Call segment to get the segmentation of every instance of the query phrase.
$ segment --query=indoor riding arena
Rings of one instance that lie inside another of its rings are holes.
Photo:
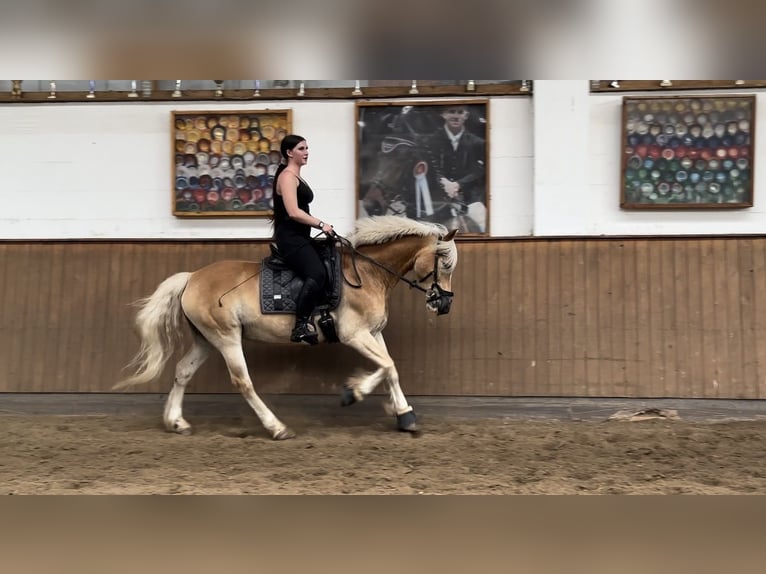
[[[7,173],[0,228],[0,494],[754,494],[766,491],[766,198],[755,139],[766,80],[725,81],[615,80],[0,80],[1,147]],[[263,276],[271,254],[274,174],[282,158],[281,141],[297,133],[308,142],[308,158],[301,175],[314,191],[311,214],[334,227],[339,258],[339,306],[328,304],[340,342],[291,343],[290,284],[267,292]],[[243,261],[239,276],[208,272],[215,287],[194,313],[190,301],[206,265]],[[125,388],[116,385],[156,358],[156,377]],[[169,280],[180,286],[165,306],[145,303]],[[196,320],[203,315],[234,333],[217,340]],[[388,226],[376,240],[360,231],[369,217]],[[348,325],[365,313],[378,321],[359,336]],[[159,350],[166,336],[179,344],[137,359],[143,341]],[[241,339],[247,370],[237,369],[230,344]],[[151,335],[137,325],[137,316],[157,312]],[[193,342],[211,353],[206,363],[185,352]],[[374,284],[384,285],[384,299],[365,299]]]

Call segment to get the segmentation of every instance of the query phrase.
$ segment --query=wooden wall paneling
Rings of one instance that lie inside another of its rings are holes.
[[[701,250],[701,259],[698,271],[700,276],[699,281],[701,296],[700,312],[701,310],[703,340],[702,345],[703,375],[698,384],[700,388],[700,395],[705,398],[718,398],[719,360],[717,353],[720,349],[716,336],[717,323],[715,309],[715,279],[716,267],[713,261],[713,240],[705,239],[700,242]]]
[[[87,388],[89,392],[96,391],[101,385],[98,374],[103,371],[101,363],[103,355],[100,351],[103,347],[104,334],[107,320],[107,311],[104,307],[104,297],[106,293],[106,264],[110,257],[108,246],[101,244],[93,244],[88,246],[87,253],[87,263],[84,290],[87,302],[83,315],[83,347],[81,351],[79,386]]]
[[[535,285],[534,289],[535,297],[533,324],[535,334],[532,360],[533,388],[542,388],[549,392],[549,363],[547,359],[549,351],[548,338],[548,332],[550,328],[548,310],[548,291],[547,286],[550,280],[548,271],[549,265],[549,253],[545,246],[537,242],[531,242],[532,251],[534,260],[533,276]]]
[[[500,285],[501,288],[507,288],[507,292],[500,295],[509,307],[509,314],[508,321],[504,326],[504,330],[510,331],[509,341],[510,345],[507,351],[507,360],[505,369],[506,385],[512,395],[524,395],[525,391],[523,386],[524,352],[524,342],[526,330],[523,299],[524,281],[523,255],[525,248],[525,241],[518,241],[509,245],[508,254],[510,261],[510,277],[507,285]]]
[[[573,369],[571,375],[571,380],[566,383],[569,390],[564,395],[571,396],[588,396],[587,355],[587,291],[585,278],[587,273],[586,252],[587,241],[575,241],[573,245],[571,265],[573,270],[574,307],[573,312],[574,327],[573,331],[572,344]]]
[[[704,337],[703,290],[701,266],[703,259],[703,246],[701,241],[688,242],[683,250],[686,266],[688,270],[687,282],[680,295],[686,298],[689,310],[686,331],[688,335],[690,350],[689,354],[690,362],[689,376],[690,387],[694,392],[694,396],[702,397],[703,379],[706,371]]]
[[[607,307],[605,311],[609,317],[609,337],[611,348],[611,375],[609,386],[619,392],[624,392],[626,377],[626,347],[625,343],[626,313],[625,307],[626,303],[625,290],[627,286],[624,275],[624,267],[625,259],[624,242],[614,241],[607,246],[610,265],[609,281],[606,296]]]
[[[497,323],[498,300],[504,295],[492,288],[491,282],[486,279],[490,276],[490,262],[495,260],[495,246],[491,244],[477,245],[480,249],[473,249],[473,277],[472,277],[476,316],[481,318],[482,323]],[[494,337],[490,336],[492,332],[497,332],[497,326],[493,329],[472,329],[476,334],[470,342],[472,349],[470,360],[476,364],[473,376],[476,380],[485,382],[482,386],[486,389],[486,382],[490,377],[491,367],[492,362],[497,360],[494,350],[495,346]],[[471,392],[475,385],[471,385],[470,378],[463,381],[461,388],[463,394]],[[492,275],[498,272],[496,267],[491,270]],[[491,295],[495,290],[495,298]]]
[[[524,241],[522,245],[521,261],[522,265],[521,273],[522,285],[520,301],[520,324],[523,328],[521,340],[521,363],[519,371],[521,375],[521,392],[525,395],[533,394],[535,376],[534,355],[536,348],[536,331],[535,327],[536,305],[536,294],[537,286],[534,275],[535,270],[534,243]]]
[[[639,344],[639,330],[640,321],[639,317],[638,296],[639,288],[636,262],[638,257],[638,241],[623,241],[621,250],[623,267],[623,284],[620,290],[619,298],[615,300],[615,304],[623,310],[623,326],[621,336],[623,340],[625,361],[622,385],[616,391],[627,396],[637,391],[642,367]]]
[[[10,373],[10,385],[13,390],[20,390],[26,365],[26,361],[24,339],[29,330],[27,323],[27,308],[29,300],[33,293],[31,284],[34,273],[34,267],[28,266],[33,245],[25,244],[20,249],[15,251],[11,257],[9,270],[16,280],[15,288],[11,292],[11,297],[7,311],[11,318],[10,326],[9,359],[11,366]],[[31,350],[27,352],[31,355]]]
[[[672,302],[673,316],[673,321],[671,325],[674,334],[673,353],[675,360],[675,387],[672,392],[680,392],[684,388],[688,388],[693,382],[691,375],[693,363],[697,360],[693,358],[689,332],[690,328],[690,299],[687,287],[689,283],[689,271],[686,254],[687,249],[681,249],[672,241],[667,241],[666,248],[669,252],[667,257],[672,268],[673,296]]]
[[[570,240],[565,240],[558,243],[559,251],[556,265],[559,270],[560,280],[558,285],[553,285],[552,289],[558,290],[559,302],[558,312],[561,318],[560,329],[555,333],[551,333],[551,338],[558,339],[558,356],[553,355],[560,363],[559,376],[556,386],[552,391],[557,395],[565,396],[573,393],[572,384],[574,370],[576,361],[574,347],[576,315],[574,269],[574,242]]]
[[[729,375],[727,382],[730,388],[725,394],[729,395],[742,387],[744,381],[743,370],[743,344],[742,331],[743,327],[741,313],[743,303],[741,295],[742,289],[739,278],[746,275],[744,269],[741,271],[737,242],[719,241],[717,243],[721,249],[726,271],[724,278],[724,296],[722,305],[726,312],[727,322],[726,338],[727,346],[727,364]]]
[[[546,388],[549,393],[556,395],[562,393],[561,382],[563,357],[561,339],[564,309],[562,305],[561,291],[562,287],[561,274],[561,243],[557,243],[547,250],[541,248],[540,256],[546,258],[548,276],[545,285],[545,301],[546,329],[540,340],[544,340],[543,356],[546,372]]]
[[[38,246],[36,257],[41,267],[38,284],[35,289],[36,301],[34,306],[36,310],[36,319],[33,331],[34,335],[32,345],[37,350],[38,358],[32,362],[29,380],[34,388],[45,388],[45,364],[48,360],[47,351],[55,345],[54,330],[52,326],[52,320],[54,309],[58,305],[52,305],[51,296],[54,286],[54,273],[55,253],[51,250]],[[44,286],[50,286],[50,288],[41,288]]]
[[[758,381],[756,335],[758,322],[757,313],[755,282],[755,266],[753,240],[749,239],[744,239],[737,244],[738,261],[737,266],[740,271],[740,294],[738,307],[739,311],[742,338],[741,345],[742,378],[741,385],[744,396],[758,396]]]
[[[21,304],[17,310],[17,323],[16,328],[17,336],[14,342],[14,352],[16,356],[16,379],[18,384],[22,381],[29,381],[32,373],[34,362],[42,358],[37,355],[38,346],[35,340],[35,336],[38,324],[38,313],[35,307],[37,302],[37,287],[40,283],[40,266],[36,258],[36,245],[28,245],[22,262],[25,268],[22,289],[23,293]]]
[[[583,336],[585,373],[584,385],[588,396],[598,393],[600,370],[600,364],[598,347],[599,343],[598,316],[598,245],[589,240],[584,243],[584,291],[583,295],[585,309],[584,313],[585,329]]]
[[[9,354],[9,342],[10,322],[11,318],[10,313],[10,308],[13,303],[13,299],[11,295],[11,289],[15,286],[17,279],[12,276],[12,268],[10,264],[12,245],[0,243],[0,338],[0,382],[0,388],[6,387],[10,378],[11,361]]]
[[[766,365],[766,300],[764,296],[766,292],[766,241],[753,241],[753,269],[754,279],[753,284],[755,296],[754,301],[754,329],[749,335],[753,337],[756,351],[750,360],[755,360],[756,370],[755,384],[757,388],[753,398],[766,398],[766,390],[764,380],[764,365]]]
[[[616,262],[612,260],[610,248],[612,243],[594,241],[593,245],[597,248],[597,287],[594,292],[598,298],[594,301],[597,317],[597,331],[598,343],[595,349],[598,353],[594,355],[598,360],[599,365],[598,376],[598,386],[594,391],[601,396],[614,386],[614,375],[615,357],[612,332],[613,324],[611,313],[613,306],[611,295],[612,287],[611,283],[612,267]]]
[[[649,291],[650,285],[647,280],[649,265],[648,241],[644,240],[638,240],[635,246],[635,259],[633,263],[635,267],[636,293],[636,314],[635,347],[638,366],[632,386],[632,392],[637,392],[643,388],[650,389],[650,382],[653,375],[651,359],[650,301],[651,295]]]
[[[721,249],[722,243],[714,239],[709,241],[712,265],[709,265],[709,288],[711,292],[712,306],[709,310],[712,321],[712,332],[709,337],[713,342],[714,350],[711,354],[715,362],[715,377],[709,382],[711,396],[715,399],[725,395],[726,389],[720,388],[728,386],[727,376],[729,375],[727,363],[728,355],[727,333],[728,329],[728,315],[725,308],[726,272],[725,252]]]
[[[760,379],[766,357],[766,302],[766,237],[739,238],[533,239],[470,241],[460,243],[461,261],[455,276],[455,300],[451,314],[439,318],[426,312],[422,293],[400,284],[392,295],[386,339],[405,393],[522,396],[604,396],[763,397],[765,385]],[[152,292],[163,279],[181,270],[194,270],[223,257],[259,260],[268,248],[265,242],[0,242],[0,392],[108,392],[137,348],[131,302]],[[257,389],[265,393],[332,393],[357,368],[373,368],[354,351],[341,346],[313,348],[246,343],[246,354]],[[190,392],[233,392],[223,361],[216,352],[191,383]],[[172,363],[158,382],[136,391],[168,393],[174,375]]]
[[[663,393],[675,394],[678,390],[677,347],[676,336],[680,327],[676,324],[677,294],[677,283],[675,279],[673,248],[673,242],[665,240],[654,240],[657,247],[657,258],[660,264],[659,270],[662,295],[660,301],[661,320],[659,324],[661,331],[657,333],[657,337],[660,342],[662,357],[662,373]]]
[[[492,395],[507,395],[512,394],[513,384],[513,327],[512,323],[514,311],[513,272],[513,249],[504,248],[500,245],[494,245],[493,250],[497,272],[496,279],[489,275],[486,279],[492,290],[492,296],[496,304],[497,311],[493,319],[493,326],[492,337],[495,344],[494,353],[495,357],[494,384],[487,389]]]
[[[661,255],[657,241],[646,240],[646,262],[645,273],[639,280],[647,284],[647,311],[647,322],[646,343],[644,347],[649,368],[648,377],[646,383],[652,394],[656,395],[662,392],[665,386],[665,380],[662,325],[664,309],[664,295],[661,271]]]

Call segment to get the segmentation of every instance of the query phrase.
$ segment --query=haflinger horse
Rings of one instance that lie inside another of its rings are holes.
[[[140,350],[128,366],[134,373],[114,386],[117,390],[151,382],[159,377],[180,339],[185,322],[191,326],[192,344],[176,365],[174,383],[165,403],[163,419],[167,431],[190,435],[192,426],[183,418],[182,401],[189,381],[214,348],[222,354],[234,386],[242,395],[275,440],[293,438],[294,434],[269,408],[255,392],[243,352],[243,339],[288,344],[294,320],[293,314],[262,314],[258,276],[260,264],[252,261],[223,260],[191,272],[179,272],[165,279],[149,297],[139,300],[136,323],[140,339]],[[378,216],[360,219],[342,249],[342,273],[345,283],[338,305],[332,312],[338,339],[378,365],[376,371],[350,377],[342,387],[342,404],[348,405],[361,400],[385,380],[389,396],[384,406],[389,414],[396,415],[399,430],[418,432],[415,414],[402,391],[394,362],[387,350],[382,333],[388,318],[388,300],[394,286],[401,280],[426,293],[426,309],[437,314],[448,314],[453,298],[451,282],[458,258],[454,237],[457,230],[449,231],[440,224],[420,222],[397,216]],[[430,289],[420,286],[430,279]],[[319,343],[328,342],[319,332]]]

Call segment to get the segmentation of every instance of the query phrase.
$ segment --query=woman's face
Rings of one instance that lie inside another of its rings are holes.
[[[305,165],[308,160],[308,146],[305,140],[298,143],[292,150],[288,150],[288,158],[295,162],[300,166]]]

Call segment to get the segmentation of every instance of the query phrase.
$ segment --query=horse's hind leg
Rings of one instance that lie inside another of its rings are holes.
[[[219,349],[224,358],[231,377],[232,383],[240,392],[256,414],[265,428],[270,432],[273,439],[278,440],[293,438],[295,434],[284,425],[273,413],[255,392],[248,371],[241,342],[229,344]]]
[[[174,383],[165,403],[163,419],[167,431],[175,432],[186,435],[191,434],[191,427],[182,414],[182,404],[185,390],[188,382],[209,356],[212,347],[202,335],[195,331],[191,348],[181,360],[176,364]]]

